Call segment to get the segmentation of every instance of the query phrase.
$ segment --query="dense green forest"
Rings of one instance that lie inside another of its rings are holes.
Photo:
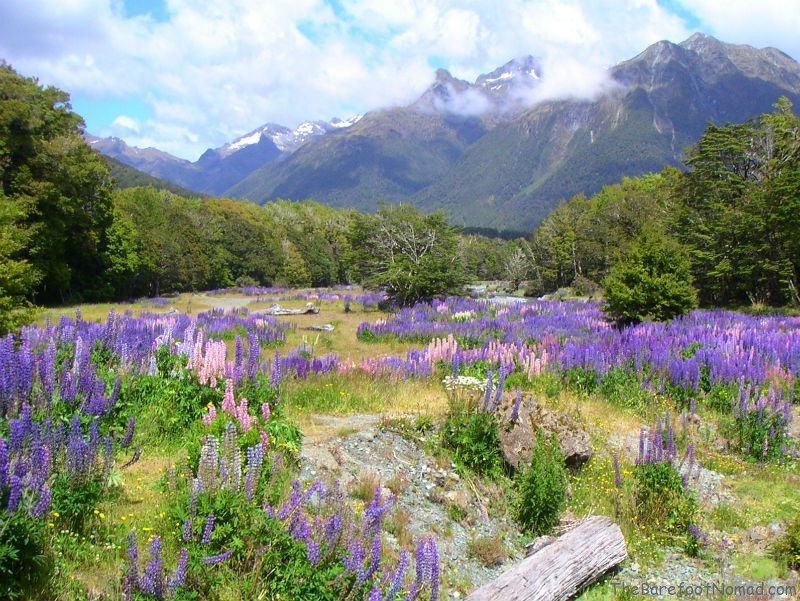
[[[515,288],[528,280],[531,295],[571,286],[579,292],[597,291],[616,264],[623,261],[656,232],[689,256],[691,276],[701,305],[796,304],[800,242],[800,124],[786,99],[777,100],[774,111],[742,124],[711,126],[687,155],[685,172],[673,168],[608,186],[590,198],[580,195],[561,203],[532,233],[529,241],[455,232],[440,216],[424,217],[411,207],[382,210],[383,219],[314,203],[279,201],[260,206],[226,199],[189,197],[150,185],[133,187],[129,178],[117,186],[106,161],[83,141],[83,119],[71,110],[68,94],[17,74],[10,66],[1,65],[0,78],[0,331],[28,318],[28,308],[34,304],[108,300],[241,285],[327,286],[348,283],[391,284],[366,265],[365,256],[383,247],[366,233],[400,231],[387,226],[399,220],[418,225],[412,234],[420,240],[436,230],[448,259],[434,263],[446,274],[438,281],[448,290],[467,280],[505,279]]]

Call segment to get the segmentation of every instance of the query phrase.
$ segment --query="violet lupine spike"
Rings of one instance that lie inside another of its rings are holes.
[[[140,587],[142,592],[156,596],[157,598],[163,596],[163,582],[164,578],[163,571],[163,562],[161,556],[161,542],[159,536],[153,536],[150,546],[150,558],[140,579]]]
[[[489,405],[491,397],[493,386],[493,373],[490,367],[487,374],[487,378],[485,386],[484,395],[483,401],[481,406],[483,410],[488,410]]]
[[[209,513],[206,517],[202,534],[201,540],[201,544],[208,544],[210,543],[214,526],[215,517],[213,513]]]
[[[404,582],[404,578],[408,560],[408,553],[402,548],[399,555],[397,567],[392,577],[390,586],[384,595],[382,601],[394,601],[396,596],[399,592]]]
[[[272,365],[269,383],[271,388],[278,389],[281,379],[281,358],[280,354],[276,349]]]
[[[188,518],[183,521],[182,540],[184,543],[188,543],[190,541],[192,532],[192,525],[191,520],[192,519]]]
[[[200,560],[203,564],[211,566],[226,560],[232,555],[232,551],[228,550],[219,554],[210,556],[202,557]]]
[[[9,478],[9,495],[6,508],[8,513],[12,513],[16,511],[22,497],[22,481],[20,477],[15,474]]]
[[[120,442],[120,448],[127,448],[132,442],[135,430],[135,417],[129,416],[127,424],[125,433],[123,437]]]
[[[509,420],[511,424],[516,424],[519,417],[519,411],[522,399],[522,395],[521,388],[517,387],[515,394],[515,399],[509,416]]]
[[[430,564],[430,601],[438,601],[439,595],[439,563],[438,550],[434,540],[431,536],[428,543],[428,557]]]
[[[380,533],[376,533],[373,537],[370,547],[370,562],[366,568],[362,565],[359,569],[356,581],[356,586],[358,586],[372,577],[379,567],[381,551],[381,540]]]
[[[34,518],[41,518],[49,508],[51,500],[51,493],[50,489],[47,485],[43,485],[41,489],[40,489],[38,501],[35,507],[31,511],[31,516]]]
[[[619,457],[617,452],[614,452],[612,459],[612,465],[614,473],[614,479],[615,487],[619,488],[621,485],[621,477],[619,465]]]
[[[309,562],[312,566],[316,566],[320,559],[320,550],[319,543],[314,540],[310,539],[305,543],[306,549],[306,557]]]
[[[5,438],[0,437],[0,490],[4,490],[8,482],[9,474],[9,463],[8,444]]]
[[[168,587],[174,596],[176,589],[184,585],[188,569],[188,551],[186,548],[182,548],[180,552],[177,564],[168,581]]]

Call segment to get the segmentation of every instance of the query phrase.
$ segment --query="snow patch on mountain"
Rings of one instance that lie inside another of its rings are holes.
[[[324,134],[332,130],[350,127],[361,119],[362,115],[357,115],[344,120],[335,118],[329,122],[321,121],[307,121],[300,124],[293,130],[286,127],[274,124],[267,124],[249,133],[218,149],[218,153],[223,157],[234,153],[248,146],[259,143],[264,135],[268,137],[281,152],[291,152],[297,149],[309,139],[316,136]]]

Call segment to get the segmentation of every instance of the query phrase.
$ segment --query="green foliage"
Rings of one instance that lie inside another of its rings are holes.
[[[120,391],[119,403],[132,409],[137,415],[137,424],[144,424],[140,431],[144,440],[157,443],[190,437],[209,403],[221,404],[222,393],[214,388],[201,385],[193,375],[184,369],[180,357],[170,354],[167,348],[163,347],[158,352],[158,373],[154,375],[141,374],[134,379],[127,381]]]
[[[410,306],[417,302],[459,291],[465,280],[458,257],[457,238],[455,232],[441,213],[422,215],[408,204],[391,207],[383,207],[377,215],[355,215],[348,234],[348,239],[351,249],[349,257],[355,275],[368,287],[385,289],[390,301],[401,306]]]
[[[53,560],[49,548],[44,520],[31,517],[22,509],[10,514],[4,508],[0,514],[0,596],[4,599],[35,599],[46,590],[47,580],[53,568]]]
[[[641,410],[647,407],[650,397],[650,393],[641,387],[636,373],[623,367],[611,368],[601,376],[597,391],[616,406],[635,410]]]
[[[634,472],[635,484],[633,493],[635,505],[634,513],[636,520],[640,527],[663,538],[691,536],[688,531],[688,526],[694,522],[697,506],[694,497],[684,486],[680,475],[670,462],[663,461],[635,466]]]
[[[782,97],[774,106],[774,111],[745,123],[720,126],[709,124],[700,140],[693,146],[686,161],[690,169],[678,191],[674,230],[677,237],[690,249],[694,276],[704,304],[726,305],[752,303],[775,305],[799,301],[797,291],[799,259],[797,236],[800,212],[798,178],[800,171],[800,120],[791,112],[791,102]]]
[[[733,440],[737,450],[741,453],[758,461],[772,461],[784,458],[788,439],[786,428],[785,417],[780,411],[775,413],[765,410],[749,409],[746,414],[731,418],[723,425],[723,430],[728,437]]]
[[[454,463],[475,473],[492,478],[497,478],[504,474],[506,469],[500,446],[497,421],[492,414],[480,411],[473,411],[466,408],[457,408],[449,413],[441,426],[440,435],[441,446],[453,459]]]
[[[651,231],[639,237],[627,257],[613,267],[604,282],[608,313],[622,324],[636,323],[648,319],[664,321],[685,313],[696,306],[696,293],[692,285],[689,260],[682,248],[663,235]]]
[[[572,367],[564,375],[565,382],[571,389],[583,394],[590,394],[596,389],[598,380],[597,373],[593,370],[587,370],[580,367]]]
[[[789,569],[795,570],[800,569],[800,516],[796,516],[788,525],[785,534],[771,546],[770,551],[773,557],[778,561],[785,564]]]
[[[516,517],[522,528],[528,533],[535,536],[546,534],[557,524],[560,514],[566,504],[567,473],[562,452],[555,436],[548,438],[543,431],[538,431],[530,462],[526,467],[521,465],[514,482],[515,494],[514,506]]]
[[[51,509],[60,515],[60,520],[72,530],[79,533],[83,533],[88,526],[96,520],[93,512],[101,502],[108,499],[110,491],[102,477],[96,474],[80,480],[76,480],[62,474],[57,476],[51,488]]]

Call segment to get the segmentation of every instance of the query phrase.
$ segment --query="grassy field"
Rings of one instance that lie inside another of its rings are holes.
[[[765,542],[751,540],[754,529],[786,525],[800,514],[800,472],[797,461],[781,464],[758,464],[722,449],[718,439],[719,415],[702,407],[698,411],[700,426],[692,427],[681,444],[694,443],[699,464],[724,476],[725,501],[715,505],[702,500],[698,504],[698,528],[714,535],[697,559],[689,560],[712,572],[720,554],[726,554],[736,574],[756,581],[787,576],[787,569],[770,556]],[[116,472],[119,493],[114,499],[102,500],[92,509],[88,527],[78,539],[54,514],[49,523],[57,553],[55,577],[64,583],[59,598],[114,598],[120,594],[118,577],[125,563],[124,537],[133,528],[144,535],[153,532],[177,531],[181,523],[170,523],[168,504],[164,499],[171,471],[186,457],[186,449],[155,440],[142,448],[141,459],[130,467]],[[584,393],[554,379],[541,376],[526,385],[549,408],[562,411],[589,427],[596,455],[580,472],[571,475],[568,508],[574,515],[609,514],[619,522],[627,539],[632,563],[657,569],[671,540],[638,523],[630,508],[631,490],[614,484],[613,455],[632,456],[641,427],[649,425],[670,406],[670,399],[653,394],[642,406],[627,407],[599,392]],[[286,419],[298,425],[305,436],[313,440],[335,435],[342,429],[340,421],[332,428],[314,417],[321,415],[377,414],[387,418],[428,416],[437,421],[448,413],[448,397],[441,382],[431,379],[402,379],[395,377],[375,377],[356,371],[340,374],[334,372],[286,382],[281,396]],[[312,357],[335,353],[341,361],[357,362],[364,358],[405,354],[413,345],[392,340],[369,342],[357,340],[356,329],[361,322],[386,319],[386,313],[354,307],[348,312],[341,300],[315,300],[320,313],[279,318],[295,323],[279,352],[302,346]],[[146,300],[123,304],[105,304],[42,310],[36,323],[57,322],[60,315],[73,317],[78,309],[83,320],[102,322],[111,310],[134,314],[183,312],[194,315],[208,310],[244,307],[253,312],[268,307],[273,301],[238,295],[185,294],[156,303]],[[608,582],[597,585],[582,595],[583,600],[616,598]],[[630,482],[634,467],[630,457],[621,461],[622,482]],[[310,332],[305,326],[324,323],[334,325],[333,332]],[[309,300],[280,300],[282,307],[302,308]],[[268,361],[275,349],[263,349],[262,358]],[[231,341],[227,341],[229,357],[233,351]]]

